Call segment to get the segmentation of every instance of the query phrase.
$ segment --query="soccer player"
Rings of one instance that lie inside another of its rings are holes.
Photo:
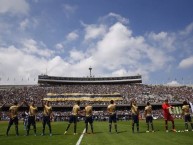
[[[14,122],[15,126],[16,136],[19,136],[18,127],[18,115],[17,117],[18,113],[18,109],[22,106],[24,102],[23,102],[19,105],[18,106],[18,102],[15,100],[13,104],[9,109],[10,118],[8,126],[6,133],[7,137],[9,133],[9,131]]]
[[[88,103],[85,107],[85,123],[86,129],[86,133],[88,133],[88,122],[90,124],[91,128],[92,135],[94,133],[93,130],[93,123],[92,112],[92,108],[94,108],[90,105]]]
[[[167,133],[168,131],[168,121],[171,121],[172,123],[172,131],[175,132],[176,132],[174,121],[173,117],[172,116],[169,111],[170,108],[174,108],[168,103],[168,99],[166,99],[162,105],[163,113],[165,121],[165,128]]]
[[[132,119],[132,131],[134,134],[134,127],[135,123],[137,127],[137,131],[139,134],[139,120],[138,115],[139,117],[139,112],[137,104],[135,100],[133,100],[131,101],[131,105]]]
[[[193,132],[193,125],[190,114],[190,108],[188,103],[186,102],[188,101],[184,101],[183,103],[182,110],[182,115],[184,116],[185,126],[185,131],[188,131],[188,121],[190,124]]]
[[[76,132],[77,126],[78,116],[80,112],[80,108],[79,104],[80,106],[80,101],[77,101],[73,107],[72,111],[72,115],[70,116],[68,125],[64,133],[65,134],[66,134],[68,130],[71,125],[71,123],[74,123],[74,135],[78,134]]]
[[[110,102],[110,103],[107,108],[107,111],[109,115],[109,131],[111,134],[112,123],[113,121],[114,125],[116,133],[118,133],[117,130],[117,126],[116,111],[116,105],[112,99]]]
[[[32,125],[34,130],[34,134],[36,137],[36,121],[35,120],[37,112],[37,106],[36,108],[35,103],[33,100],[32,103],[30,105],[26,102],[24,102],[29,109],[28,119],[27,126],[27,132],[26,136],[30,135],[29,134],[30,126]]]
[[[51,106],[49,101],[45,101],[45,104],[42,99],[43,113],[43,123],[42,121],[43,127],[42,134],[40,135],[44,136],[45,134],[45,125],[47,124],[49,128],[49,131],[51,137],[52,135],[51,123],[52,113],[52,106]]]
[[[154,132],[153,122],[152,111],[152,107],[149,102],[147,102],[147,106],[145,108],[145,114],[144,114],[146,118],[147,130],[146,132],[149,132],[149,125],[151,125],[152,132]]]

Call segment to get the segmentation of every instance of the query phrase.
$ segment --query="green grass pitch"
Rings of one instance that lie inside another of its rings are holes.
[[[131,129],[131,121],[118,121],[118,135],[114,131],[114,127],[111,134],[108,131],[108,122],[102,122],[94,121],[94,128],[95,134],[84,134],[83,138],[80,144],[83,145],[123,145],[181,145],[193,145],[193,131],[176,133],[172,132],[166,133],[164,129],[164,120],[154,120],[154,124],[155,132],[153,133],[145,133],[146,129],[146,125],[144,120],[140,120],[140,132],[132,134]],[[83,121],[78,123],[77,130],[78,134],[73,136],[73,123],[66,135],[63,134],[65,129],[67,125],[67,122],[52,122],[53,136],[49,136],[47,125],[46,128],[46,136],[41,136],[42,125],[40,121],[37,124],[37,136],[33,136],[33,130],[30,130],[30,135],[25,137],[25,130],[21,121],[19,125],[19,130],[20,136],[15,136],[15,129],[13,125],[10,131],[10,135],[5,137],[5,133],[8,123],[9,122],[0,122],[0,144],[3,145],[76,145],[77,142],[83,131],[85,126]],[[183,120],[175,120],[176,130],[184,130],[184,124]],[[171,129],[171,124],[169,121],[169,126]],[[89,130],[90,132],[90,127]]]

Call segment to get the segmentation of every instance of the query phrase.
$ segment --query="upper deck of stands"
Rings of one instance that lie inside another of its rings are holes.
[[[121,84],[138,83],[142,83],[142,79],[141,75],[131,76],[113,77],[63,77],[53,76],[43,75],[39,75],[38,78],[38,84],[43,85],[54,85],[71,84]]]

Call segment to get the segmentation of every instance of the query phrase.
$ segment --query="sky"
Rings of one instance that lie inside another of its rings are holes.
[[[0,0],[0,85],[14,85],[37,84],[38,75],[45,74],[52,76],[77,77],[86,77],[90,75],[88,67],[92,67],[92,77],[99,77],[142,75],[143,84],[193,84],[193,1],[191,0],[94,0]]]

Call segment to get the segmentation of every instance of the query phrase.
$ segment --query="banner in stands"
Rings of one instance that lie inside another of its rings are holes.
[[[108,94],[92,94],[76,93],[66,93],[60,94],[48,93],[46,97],[45,96],[44,100],[51,101],[78,101],[76,100],[85,101],[108,101],[112,100],[117,101],[121,101],[123,100],[122,96],[118,93]]]

